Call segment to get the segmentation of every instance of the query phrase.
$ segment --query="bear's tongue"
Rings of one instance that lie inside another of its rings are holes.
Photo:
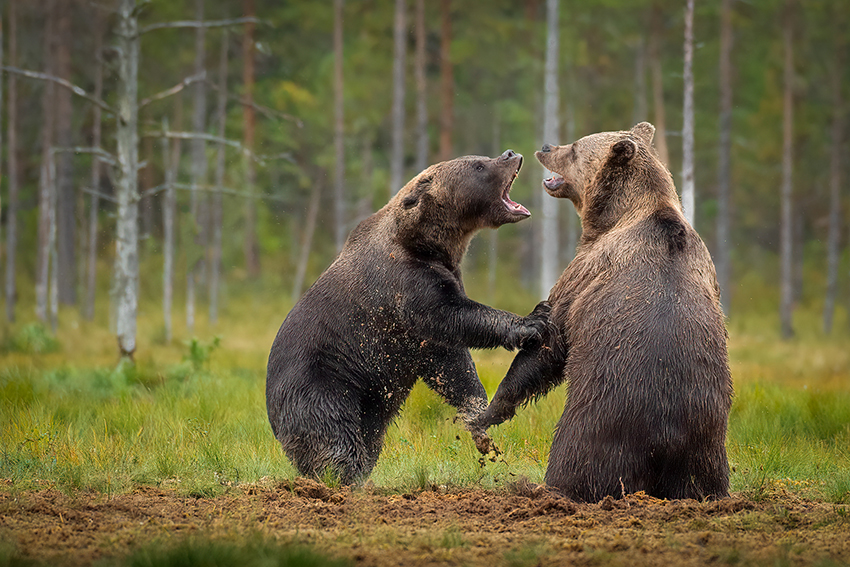
[[[520,214],[526,216],[530,216],[530,212],[522,205],[510,199],[509,194],[509,188],[503,192],[502,198],[503,202],[510,213],[515,214]]]
[[[543,185],[550,190],[554,190],[561,186],[564,182],[564,178],[556,173],[554,173],[552,177],[548,178],[543,181]]]

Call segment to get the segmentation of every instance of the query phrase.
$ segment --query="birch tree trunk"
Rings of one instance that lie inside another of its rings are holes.
[[[652,11],[652,17],[650,41],[649,46],[650,66],[652,78],[652,89],[654,116],[654,124],[656,128],[656,134],[654,138],[654,142],[660,161],[669,168],[669,156],[666,138],[666,125],[665,108],[663,92],[663,76],[661,63],[660,46],[663,29],[663,16],[659,4],[654,4]]]
[[[92,191],[89,200],[89,217],[87,247],[87,256],[86,299],[84,311],[84,315],[87,320],[93,320],[96,292],[96,274],[98,227],[99,199],[98,194],[100,186],[101,163],[97,156],[93,156],[90,183]],[[95,51],[94,98],[102,99],[103,81],[103,60],[102,55],[104,27],[104,19],[99,10],[96,9],[94,29],[95,37]],[[98,149],[101,145],[102,122],[101,109],[98,105],[93,105],[92,146]]]
[[[38,319],[46,323],[48,314],[49,240],[51,217],[50,197],[51,189],[50,170],[48,166],[50,150],[53,144],[55,111],[55,87],[52,81],[45,82],[42,99],[41,160],[39,183],[39,195],[37,276],[35,285],[36,305],[36,312]],[[45,73],[53,75],[53,50],[55,29],[55,0],[47,0],[45,7],[46,18],[44,28],[43,50]]]
[[[390,185],[390,196],[395,195],[401,188],[403,181],[404,144],[403,137],[404,132],[405,88],[405,70],[407,37],[406,14],[406,0],[396,0],[395,5],[394,39],[393,78],[392,131],[392,141]]]
[[[76,262],[75,258],[76,230],[76,194],[73,177],[73,154],[69,152],[57,152],[54,157],[56,168],[56,177],[53,181],[56,191],[57,204],[56,209],[59,299],[63,305],[71,305],[76,303]],[[71,52],[73,40],[71,30],[71,14],[74,4],[69,0],[57,2],[57,20],[55,56],[55,74],[60,78],[71,81]],[[55,93],[56,123],[56,142],[59,147],[66,148],[72,146],[72,93],[68,88],[58,88]]]
[[[440,95],[441,109],[440,120],[439,160],[444,161],[452,158],[454,153],[452,140],[454,120],[453,109],[454,88],[453,71],[451,56],[451,42],[452,38],[451,21],[451,0],[441,0],[440,78],[441,76]]]
[[[177,138],[171,140],[170,148],[168,138],[163,138],[163,163],[166,187],[163,202],[163,253],[164,257],[163,280],[163,311],[166,343],[173,339],[172,325],[175,234],[176,206],[176,191],[175,184],[177,180],[181,155],[181,140]],[[175,116],[175,127],[178,131],[182,129],[182,97],[178,96],[176,101]],[[163,131],[168,131],[168,121],[163,120]]]
[[[292,292],[292,302],[294,306],[301,294],[304,284],[305,275],[317,219],[321,193],[321,183],[315,183],[313,189],[308,208],[307,214],[298,262]]]
[[[6,310],[7,320],[12,323],[15,319],[15,308],[17,297],[16,274],[17,228],[18,193],[17,134],[17,98],[16,75],[11,72],[8,76],[7,115],[7,167],[8,189],[6,249],[7,247],[5,282]],[[17,21],[16,10],[17,0],[10,0],[8,22],[9,44],[8,65],[17,67]]]
[[[559,0],[547,0],[547,43],[545,61],[543,135],[545,143],[558,144],[560,139],[558,102],[559,96],[558,72],[559,32]],[[540,297],[547,298],[560,273],[558,269],[559,253],[558,206],[559,200],[546,196],[543,191],[539,191],[542,214],[541,233],[540,287],[539,292]],[[544,168],[543,173],[544,179],[553,175]]]
[[[417,96],[417,119],[416,134],[417,144],[415,169],[418,174],[428,166],[428,129],[426,59],[426,37],[425,14],[425,0],[416,0],[415,31],[416,50],[415,55],[415,77]]]
[[[343,23],[342,18],[343,0],[334,0],[334,30],[333,34],[334,52],[334,93],[335,127],[334,141],[335,147],[335,174],[334,179],[335,213],[335,235],[336,251],[340,251],[344,244],[346,235],[345,218],[344,167],[343,79]]]
[[[255,117],[253,105],[254,75],[254,22],[245,23],[242,48],[243,54],[243,145],[248,152],[254,151]],[[251,278],[259,277],[260,271],[259,252],[256,231],[256,201],[252,197],[245,200],[245,224],[244,251],[246,270]],[[246,191],[251,195],[255,191],[256,177],[255,164],[246,154],[244,162]],[[254,0],[243,0],[243,16],[252,18],[255,14]]]
[[[567,265],[574,259],[577,247],[579,232],[580,234],[579,217],[573,205],[566,206],[566,241],[565,245],[566,251],[562,254],[564,265]],[[576,138],[576,127],[575,108],[573,100],[574,97],[567,96],[565,126],[566,130],[565,134],[567,142],[573,142]],[[574,92],[574,86],[569,90]]]
[[[136,335],[138,288],[138,169],[138,87],[139,33],[136,15],[136,0],[120,0],[118,7],[117,54],[119,74],[117,84],[118,115],[116,122],[116,132],[119,168],[117,181],[116,258],[117,309],[116,328],[119,350],[122,359],[132,360],[136,347]]]
[[[731,292],[730,245],[729,241],[730,221],[731,163],[732,81],[731,56],[733,43],[731,16],[732,0],[721,0],[720,52],[719,73],[720,89],[719,141],[718,164],[718,194],[716,264],[717,279],[721,292],[722,304],[727,316],[730,314]]]
[[[683,126],[682,134],[683,140],[682,189],[682,206],[685,218],[691,225],[695,227],[695,195],[694,172],[694,119],[693,96],[693,24],[694,0],[687,0],[685,13],[684,48],[684,93]]]
[[[195,302],[196,280],[199,274],[202,257],[204,234],[200,202],[202,198],[198,187],[204,185],[208,167],[205,150],[205,140],[195,138],[191,143],[192,150],[191,187],[190,196],[191,236],[185,244],[187,248],[187,283],[186,306],[186,327],[189,334],[193,332],[195,320]],[[196,133],[204,133],[206,117],[206,95],[204,82],[199,81],[194,84],[192,130]],[[195,56],[194,71],[195,77],[205,72],[205,28],[200,26],[195,29]],[[201,22],[204,18],[204,0],[195,0],[195,20]]]
[[[641,36],[636,49],[635,60],[635,87],[634,108],[632,124],[636,124],[647,120],[646,73],[646,48],[644,38],[645,37]]]
[[[793,228],[792,223],[793,155],[793,33],[791,11],[792,4],[790,0],[786,4],[786,11],[783,28],[784,54],[783,134],[783,152],[781,198],[781,252],[781,303],[780,307],[781,335],[783,339],[789,339],[794,335],[793,326],[793,271],[792,242]]]
[[[216,190],[212,198],[211,222],[212,234],[212,241],[209,289],[209,317],[211,325],[217,323],[218,307],[219,281],[221,268],[223,208],[221,191],[224,185],[225,163],[225,143],[219,143],[217,150],[215,176],[215,182]],[[222,39],[219,66],[219,79],[217,105],[216,111],[218,130],[218,135],[221,139],[225,139],[227,90],[228,50],[229,36],[225,31]]]
[[[832,86],[833,110],[831,138],[829,228],[827,244],[827,286],[824,304],[823,324],[825,334],[831,334],[837,291],[839,253],[839,243],[841,226],[841,194],[842,138],[843,122],[842,118],[843,104],[841,92],[844,59],[842,51],[843,45],[837,41],[832,78],[833,82]]]

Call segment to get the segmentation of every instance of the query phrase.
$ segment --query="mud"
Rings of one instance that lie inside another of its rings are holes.
[[[781,490],[758,503],[738,496],[711,502],[658,500],[641,494],[589,504],[572,502],[524,479],[501,490],[432,488],[398,495],[371,488],[355,490],[330,488],[310,480],[300,479],[291,482],[241,485],[216,498],[193,498],[165,489],[141,486],[132,492],[111,497],[98,493],[65,494],[52,489],[20,493],[7,484],[0,493],[0,540],[20,557],[54,565],[88,565],[102,558],[122,556],[153,541],[167,543],[190,535],[232,539],[258,534],[284,542],[306,543],[334,556],[350,558],[357,565],[567,565],[642,565],[769,564],[785,565],[850,564],[850,506],[803,500]]]

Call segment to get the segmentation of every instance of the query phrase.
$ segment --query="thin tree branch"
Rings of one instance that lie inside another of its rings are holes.
[[[117,203],[119,201],[115,197],[103,193],[89,188],[84,188],[81,189],[85,193],[98,196],[101,199],[103,199],[113,203]]]
[[[264,24],[268,24],[268,22],[259,19],[255,17],[241,17],[231,19],[203,21],[181,21],[165,22],[153,24],[143,27],[139,30],[139,35],[152,31],[160,29],[175,28],[205,28],[222,27],[247,23]]]
[[[229,146],[239,150],[241,152],[250,157],[257,163],[264,164],[266,156],[259,155],[249,150],[240,142],[232,139],[224,138],[210,134],[198,132],[174,132],[150,131],[142,134],[142,138],[150,136],[155,137],[193,140],[198,139]],[[271,159],[277,159],[276,155]]]
[[[8,66],[2,66],[2,70],[7,72],[21,75],[29,78],[54,82],[69,89],[75,94],[97,105],[101,108],[114,115],[115,111],[103,101],[88,94],[85,90],[78,86],[73,84],[66,80],[55,76],[44,73],[21,69],[16,67]]]
[[[298,128],[303,128],[304,125],[302,120],[295,116],[252,102],[246,102],[241,96],[232,94],[227,94],[227,98],[235,101],[244,106],[251,107],[268,118],[278,118],[294,122]],[[212,90],[218,92],[219,88],[215,83],[207,80],[206,83]]]
[[[290,203],[290,199],[269,195],[261,195],[224,187],[220,187],[211,185],[198,185],[194,187],[196,190],[214,193],[219,193],[252,199],[256,199],[274,201],[285,203]],[[161,184],[150,189],[142,193],[141,197],[144,198],[154,195],[168,188],[169,184]],[[185,190],[193,190],[192,184],[179,183],[175,183],[171,185],[176,189]]]
[[[118,163],[115,156],[101,148],[95,147],[80,147],[77,146],[73,147],[52,147],[51,151],[55,153],[83,153],[94,154],[102,161],[114,167],[117,167]]]
[[[187,77],[175,86],[144,99],[139,102],[139,109],[153,102],[160,100],[178,93],[191,84],[199,81],[206,82],[206,72],[200,74]]]

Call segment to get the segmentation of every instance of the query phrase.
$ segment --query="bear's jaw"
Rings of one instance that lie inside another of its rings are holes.
[[[527,208],[519,203],[512,200],[509,196],[510,191],[522,165],[522,158],[520,155],[519,164],[503,190],[501,196],[502,203],[503,203],[509,214],[516,216],[527,217],[531,215]]]
[[[564,184],[565,180],[560,174],[553,172],[553,176],[548,178],[543,181],[543,184],[545,188],[550,194],[556,191]]]

